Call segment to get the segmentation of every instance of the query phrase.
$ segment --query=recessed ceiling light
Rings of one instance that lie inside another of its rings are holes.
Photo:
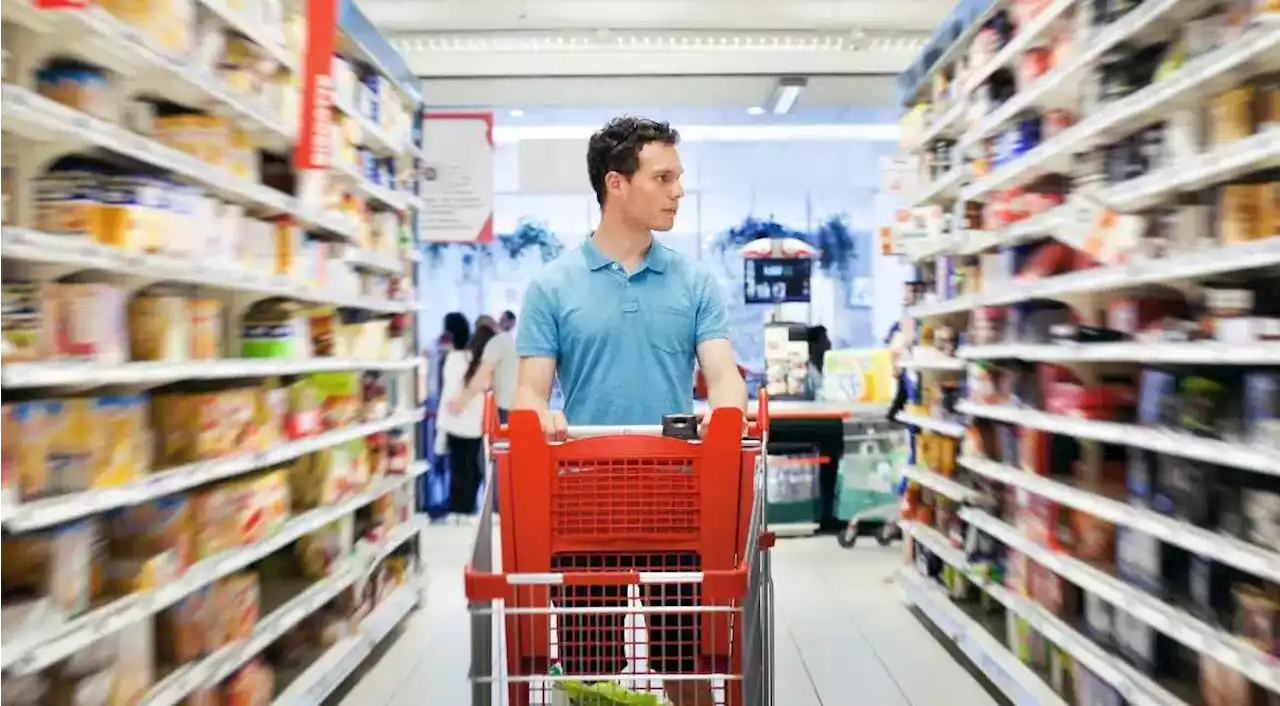
[[[524,111],[519,108],[510,110],[509,116],[518,118],[524,116]]]
[[[765,112],[763,108],[759,106],[752,106],[747,108],[747,112],[751,115],[761,115]]]

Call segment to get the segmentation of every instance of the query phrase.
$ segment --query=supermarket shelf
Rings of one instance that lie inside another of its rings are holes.
[[[29,229],[6,226],[0,232],[0,241],[5,259],[110,271],[115,273],[162,281],[180,282],[260,294],[264,296],[282,296],[320,303],[384,313],[402,313],[413,309],[413,303],[370,297],[350,297],[336,296],[325,289],[288,278],[238,269],[216,267],[199,260],[161,255],[126,252],[118,248],[94,242],[82,236],[60,236]]]
[[[955,134],[964,114],[966,106],[963,101],[957,101],[948,110],[936,119],[932,121],[920,138],[920,142],[916,149],[926,145],[938,137]]]
[[[913,537],[923,537],[922,542],[938,555],[939,559],[964,571],[978,587],[1007,608],[1029,622],[1036,630],[1075,658],[1101,679],[1116,688],[1132,706],[1188,706],[1136,670],[1109,654],[1102,648],[1038,605],[998,584],[990,583],[985,576],[970,572],[962,554],[949,548],[950,544],[929,528],[913,524]],[[991,517],[976,510],[961,510],[961,518],[987,532],[983,518]]]
[[[913,208],[954,199],[958,192],[962,181],[967,174],[968,168],[957,166],[930,183],[925,185],[916,193],[904,200],[905,208]]]
[[[1042,679],[1021,662],[999,641],[951,601],[944,591],[910,567],[903,567],[898,574],[908,600],[922,611],[938,629],[954,642],[957,646],[1015,706],[1066,706],[1066,702],[1052,691]]]
[[[43,35],[55,36],[59,55],[75,55],[135,78],[145,77],[145,88],[180,103],[194,104],[213,102],[232,115],[269,150],[282,153],[291,148],[296,140],[296,127],[285,124],[264,105],[258,105],[254,97],[234,92],[213,74],[193,64],[189,58],[170,53],[135,28],[96,6],[40,10],[29,0],[6,0],[3,4],[5,18],[13,20]]]
[[[989,583],[982,587],[991,597],[1027,621],[1034,629],[1073,657],[1100,679],[1114,687],[1130,706],[1190,706],[1120,659],[1114,656],[1061,620],[1033,602],[999,585]]]
[[[981,493],[954,480],[920,467],[912,466],[904,466],[901,470],[904,476],[942,495],[961,502],[967,502],[980,497]]]
[[[1035,543],[1004,522],[976,509],[961,509],[962,519],[1004,544],[1021,552],[1037,563],[1148,624],[1152,627],[1192,649],[1209,655],[1226,665],[1235,669],[1273,691],[1280,691],[1280,670],[1265,653],[1233,635],[1204,623],[1192,615],[1075,558],[1054,552]]]
[[[959,193],[962,200],[979,200],[989,192],[1014,186],[1034,174],[1057,170],[1056,162],[1088,148],[1106,135],[1134,130],[1155,119],[1159,111],[1173,104],[1196,99],[1221,88],[1227,80],[1236,81],[1238,70],[1258,60],[1274,60],[1276,49],[1280,47],[1280,28],[1263,24],[1256,27],[1240,38],[1189,62],[1169,78],[1152,84],[1104,108],[1054,137],[1043,142],[1021,157],[972,182]]]
[[[386,130],[358,111],[354,105],[344,97],[335,93],[333,105],[339,111],[356,121],[360,129],[361,144],[384,155],[397,156],[408,153],[410,144],[409,139],[398,140]]]
[[[967,360],[992,360],[1009,359],[1040,362],[1129,362],[1158,365],[1280,365],[1280,343],[1268,342],[1230,344],[1213,341],[1200,341],[1189,343],[1146,343],[1134,342],[1083,344],[1072,343],[1050,344],[1000,344],[962,347],[957,353],[960,358]]]
[[[259,621],[249,637],[226,646],[205,658],[186,665],[152,688],[142,701],[142,706],[177,706],[193,691],[218,684],[247,663],[309,615],[314,613],[362,578],[364,572],[348,562],[347,566],[318,581],[301,594],[281,606]],[[378,545],[378,553],[387,556],[408,538],[417,534],[416,525],[412,534],[398,533]]]
[[[1229,180],[1250,172],[1267,169],[1280,165],[1280,127],[1272,127],[1252,136],[1207,151],[1192,158],[1137,178],[1119,183],[1105,190],[1101,197],[1104,203],[1123,212],[1132,212],[1155,206],[1171,193],[1197,190],[1213,184]],[[1277,50],[1280,51],[1280,42],[1276,42]]]
[[[997,54],[981,66],[974,69],[966,78],[964,90],[966,94],[974,92],[998,70],[1011,65],[1029,49],[1037,45],[1041,37],[1059,18],[1076,4],[1076,0],[1056,0],[1027,24],[1018,28],[1014,35]]]
[[[226,359],[178,362],[131,362],[115,365],[81,362],[50,362],[6,363],[0,372],[4,389],[64,386],[153,385],[183,380],[211,380],[296,375],[332,371],[359,370],[400,371],[414,369],[421,361],[416,358],[390,360],[335,358],[314,358],[302,360],[255,359]]]
[[[225,0],[200,0],[200,4],[222,20],[230,28],[238,34],[242,35],[263,49],[273,61],[294,73],[300,72],[300,59],[285,49],[283,33],[278,35],[264,31],[254,20],[238,10],[233,9]]]
[[[313,230],[319,230],[350,239],[353,229],[344,219],[304,208],[292,197],[276,189],[238,177],[228,171],[116,125],[62,105],[19,86],[5,83],[0,94],[0,115],[4,131],[42,142],[52,143],[71,152],[78,144],[98,147],[173,173],[216,193],[220,198],[268,213],[291,215]]]
[[[1199,437],[1186,433],[1114,422],[1084,419],[1048,414],[1037,410],[1005,405],[986,405],[963,401],[956,406],[960,413],[1053,433],[1112,444],[1146,449],[1159,453],[1280,476],[1280,450],[1266,448]]]
[[[1020,284],[1005,290],[928,303],[910,308],[909,315],[919,318],[947,315],[985,306],[997,306],[1034,298],[1054,298],[1187,279],[1194,279],[1218,275],[1229,272],[1280,265],[1280,234],[1265,239],[1243,244],[1207,250],[1188,252],[1165,258],[1135,260],[1127,264],[1096,268]]]
[[[282,693],[272,702],[272,706],[320,706],[331,693],[356,670],[359,666],[391,632],[418,604],[418,594],[414,587],[407,585],[396,590],[364,620],[359,633],[342,640],[328,650]]]
[[[939,557],[944,563],[956,567],[965,568],[967,564],[963,550],[953,545],[947,538],[934,528],[917,522],[900,522],[899,524],[905,534],[914,538]]]
[[[1017,244],[1021,242],[1051,234],[1061,225],[1067,212],[1064,207],[1057,207],[1016,222],[998,230],[989,232],[975,231],[976,235],[964,240],[958,250],[960,254],[975,254],[991,248]]]
[[[347,500],[336,506],[314,509],[292,518],[271,538],[212,557],[193,566],[178,580],[148,591],[138,592],[76,617],[51,634],[19,638],[3,649],[3,668],[19,674],[31,674],[86,648],[95,641],[157,613],[190,594],[267,556],[407,483],[413,483],[415,475],[385,477],[377,482],[374,489]],[[172,684],[168,679],[152,692],[163,695],[184,682],[176,674]],[[147,700],[151,704],[164,702]]]
[[[1186,0],[1148,0],[1089,39],[1086,46],[1070,61],[1056,68],[1016,94],[980,120],[973,129],[960,136],[957,147],[966,152],[982,140],[992,135],[1016,116],[1036,106],[1049,95],[1078,80],[1080,74],[1104,54],[1150,26]]]
[[[373,434],[420,422],[424,416],[421,409],[409,412],[399,412],[386,419],[357,425],[278,445],[266,451],[197,462],[150,474],[139,480],[115,487],[95,489],[16,504],[7,509],[4,528],[9,531],[24,532],[51,526],[116,508],[136,505],[198,486],[289,461],[296,458]]]
[[[1280,555],[1231,536],[1199,528],[1147,509],[1137,507],[1090,490],[1057,481],[990,460],[971,456],[961,456],[957,462],[975,473],[1006,485],[1022,488],[1034,494],[1076,509],[1117,525],[1128,527],[1159,537],[1163,541],[1269,580],[1280,582]]]
[[[394,190],[384,185],[378,184],[363,175],[355,165],[335,159],[330,166],[331,171],[339,177],[345,180],[354,193],[370,201],[382,204],[394,210],[403,211],[408,207],[407,193]]]
[[[357,268],[372,271],[399,275],[405,272],[405,261],[399,253],[387,253],[358,248],[348,248],[345,257],[346,262]]]
[[[944,435],[958,438],[964,435],[965,427],[962,423],[938,419],[926,416],[904,412],[900,412],[895,419],[900,423],[905,424]]]

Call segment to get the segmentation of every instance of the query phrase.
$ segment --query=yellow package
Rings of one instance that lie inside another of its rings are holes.
[[[99,205],[92,223],[92,235],[96,241],[132,252],[149,252],[157,249],[164,218],[160,215],[163,202],[161,195],[163,184],[152,178],[133,176],[115,176],[103,180],[99,193]]]
[[[306,509],[332,505],[367,488],[370,481],[368,458],[365,452],[362,438],[339,446],[322,450],[301,459],[291,467],[289,476],[295,508]]]
[[[896,378],[893,373],[891,352],[884,349],[845,349],[828,351],[824,357],[824,371],[821,395],[822,399],[846,402],[869,403],[890,403],[896,392]]]
[[[302,243],[304,239],[302,229],[288,217],[282,217],[275,220],[274,229],[276,247],[275,252],[276,257],[274,270],[274,274],[287,277],[298,277],[302,270]]]
[[[241,531],[248,542],[260,541],[272,536],[282,528],[289,518],[292,503],[289,472],[285,469],[280,469],[258,475],[244,481],[245,489],[249,496],[248,505],[250,511],[242,526]]]
[[[191,344],[194,340],[190,307],[187,299],[177,294],[159,292],[138,294],[130,303],[128,313],[132,358],[136,361],[185,361],[191,358]]]
[[[219,300],[208,298],[195,298],[188,301],[188,307],[190,319],[190,334],[189,355],[191,360],[209,360],[222,358],[223,352],[223,305]]]
[[[100,431],[99,440],[102,456],[94,474],[93,487],[109,487],[126,483],[142,478],[150,469],[152,460],[152,447],[151,434],[146,423],[148,400],[145,394],[106,396],[92,399],[89,413]]]

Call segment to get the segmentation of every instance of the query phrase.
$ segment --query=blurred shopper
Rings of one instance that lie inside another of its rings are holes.
[[[507,310],[502,313],[499,322],[500,329],[505,332],[513,332],[517,323],[517,318],[515,313],[511,310]]]
[[[449,514],[461,524],[476,515],[478,495],[484,475],[482,470],[481,443],[483,432],[483,399],[480,395],[473,396],[463,405],[454,404],[478,373],[486,347],[496,334],[493,328],[478,326],[474,335],[470,336],[467,348],[450,352],[444,363],[442,398],[451,401],[438,416],[437,451],[446,451],[449,459],[450,475]]]
[[[822,388],[825,355],[832,347],[827,330],[824,326],[818,325],[807,328],[806,335],[808,350],[807,383],[810,399],[816,399],[820,396]]]
[[[519,362],[516,349],[514,334],[508,329],[503,329],[501,323],[508,315],[515,316],[507,311],[499,321],[485,314],[477,320],[477,329],[484,328],[496,333],[485,347],[479,367],[466,386],[456,397],[446,399],[450,412],[456,414],[478,397],[482,397],[486,391],[493,390],[500,423],[506,423],[514,399]]]
[[[734,359],[723,292],[710,272],[656,241],[651,232],[672,230],[683,191],[680,182],[683,171],[676,148],[679,134],[666,123],[620,116],[591,137],[587,151],[587,170],[602,213],[596,232],[581,245],[545,268],[526,289],[517,339],[520,362],[515,407],[537,411],[548,438],[565,439],[568,420],[581,425],[659,424],[665,414],[693,412],[692,386],[695,358],[707,378],[709,406],[746,408],[746,388]],[[617,674],[626,666],[622,614],[573,614],[562,617],[560,660],[566,675]],[[649,665],[658,674],[696,674],[697,637],[694,614],[674,612],[648,615]],[[714,703],[709,680],[665,680],[665,692],[674,706]],[[599,598],[577,607],[626,606],[625,588],[604,587]],[[549,402],[557,375],[565,395],[564,413],[551,411]],[[633,556],[600,554],[589,559],[620,569]],[[671,559],[685,571],[699,568],[696,554],[674,554]],[[668,595],[664,602],[692,605],[692,592]],[[553,599],[568,608],[584,601],[564,594]]]

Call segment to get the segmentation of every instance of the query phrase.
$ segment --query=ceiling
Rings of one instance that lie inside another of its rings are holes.
[[[760,105],[779,76],[808,76],[811,82],[801,105],[871,105],[893,100],[890,80],[913,60],[930,31],[945,15],[955,0],[586,0],[359,0],[361,9],[404,56],[411,69],[424,79],[424,97],[432,105],[560,106],[650,105],[741,106]]]

